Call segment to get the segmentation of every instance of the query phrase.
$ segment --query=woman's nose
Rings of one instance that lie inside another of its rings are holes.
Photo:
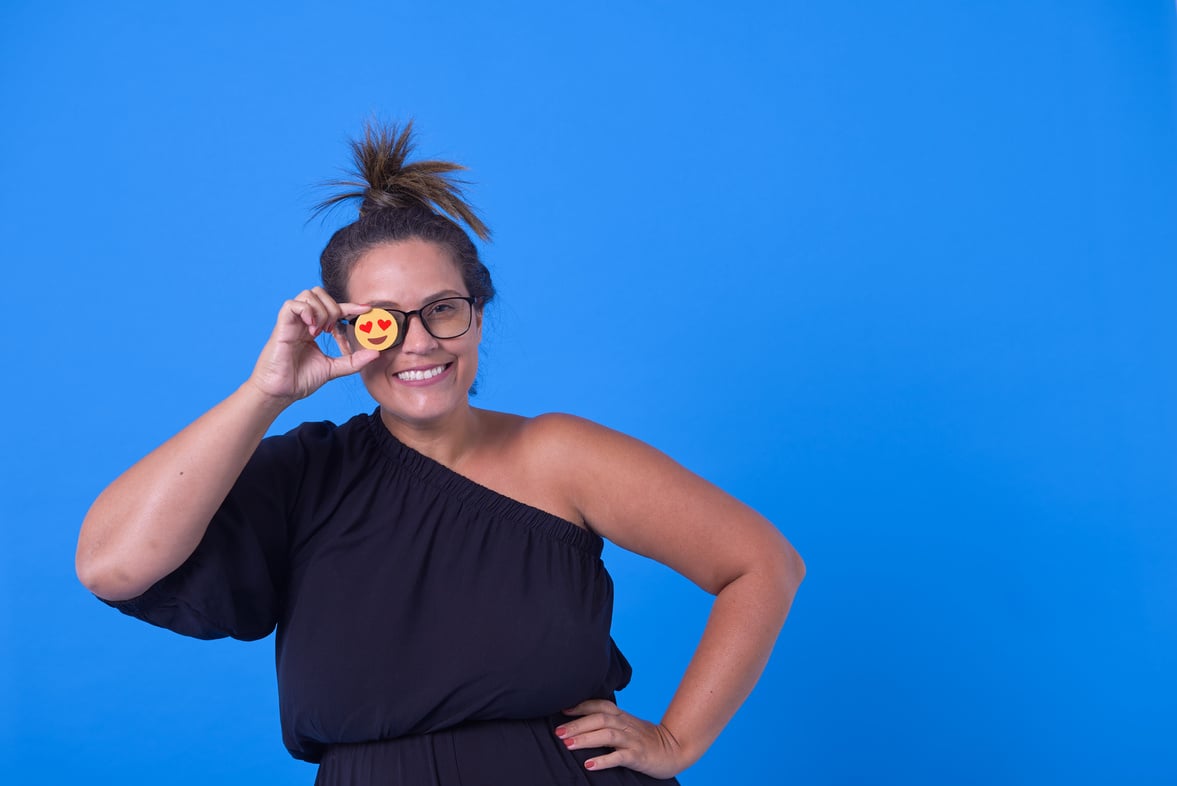
[[[421,354],[431,351],[438,346],[438,341],[426,330],[419,314],[413,314],[408,317],[405,327],[405,336],[401,348],[403,352]]]

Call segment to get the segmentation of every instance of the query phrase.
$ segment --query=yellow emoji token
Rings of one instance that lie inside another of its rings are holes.
[[[379,350],[387,349],[395,343],[398,335],[399,329],[395,320],[389,312],[380,308],[375,308],[356,318],[354,323],[356,340],[364,348]]]

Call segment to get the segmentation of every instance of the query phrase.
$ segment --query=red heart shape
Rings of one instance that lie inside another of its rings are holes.
[[[382,330],[386,330],[392,324],[392,320],[385,320],[379,319],[381,320],[377,320],[379,326]]]
[[[359,330],[363,331],[363,332],[367,333],[371,332],[372,328],[372,322],[368,321],[358,326]]]

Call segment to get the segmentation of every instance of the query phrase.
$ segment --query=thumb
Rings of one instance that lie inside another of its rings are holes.
[[[330,377],[332,379],[356,373],[380,356],[379,351],[368,349],[361,349],[344,355],[331,358]]]

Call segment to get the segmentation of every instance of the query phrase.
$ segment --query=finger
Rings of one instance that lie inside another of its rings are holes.
[[[285,312],[291,314],[296,322],[300,322],[312,336],[314,335],[315,325],[317,321],[313,304],[307,299],[301,296],[285,302],[283,308]]]
[[[635,740],[623,730],[612,728],[602,728],[583,732],[564,738],[563,742],[569,750],[588,748],[624,748],[633,747]]]
[[[306,303],[310,306],[313,316],[313,322],[307,325],[312,328],[312,333],[316,336],[328,328],[331,321],[330,313],[331,309],[327,301],[334,305],[334,300],[320,288],[310,289],[299,294],[295,299]]]
[[[622,712],[614,702],[606,700],[595,699],[591,699],[582,702],[571,708],[562,711],[567,715],[586,715],[591,713],[614,714],[619,714]]]
[[[310,291],[325,308],[327,322],[323,327],[324,331],[328,329],[342,318],[342,310],[339,303],[321,286],[315,286]]]
[[[305,308],[301,308],[298,312],[303,321],[311,331],[311,335],[315,337],[328,330],[342,317],[342,311],[336,301],[321,287],[315,287],[309,290],[305,290],[295,297],[295,302],[305,304]]]
[[[366,313],[371,310],[371,306],[364,304],[356,304],[348,302],[336,304],[339,312],[333,316],[332,334],[343,353],[349,353],[353,347],[350,329],[344,320],[356,317]]]
[[[623,717],[619,714],[593,713],[561,725],[555,731],[557,737],[564,739],[594,731],[607,728],[619,729],[624,728],[628,725]]]
[[[373,308],[368,304],[357,304],[349,302],[339,303],[343,316],[349,317],[362,315]]]
[[[279,318],[277,328],[294,327],[301,325],[313,338],[314,332],[315,318],[313,306],[305,300],[293,299],[284,302]],[[300,340],[304,337],[300,331],[299,336]]]
[[[364,367],[379,357],[380,353],[376,350],[366,349],[361,349],[347,355],[331,358],[330,374],[332,379],[356,373]]]
[[[596,771],[630,765],[633,761],[634,757],[632,753],[626,750],[616,750],[607,754],[588,759],[584,764],[585,768]]]

